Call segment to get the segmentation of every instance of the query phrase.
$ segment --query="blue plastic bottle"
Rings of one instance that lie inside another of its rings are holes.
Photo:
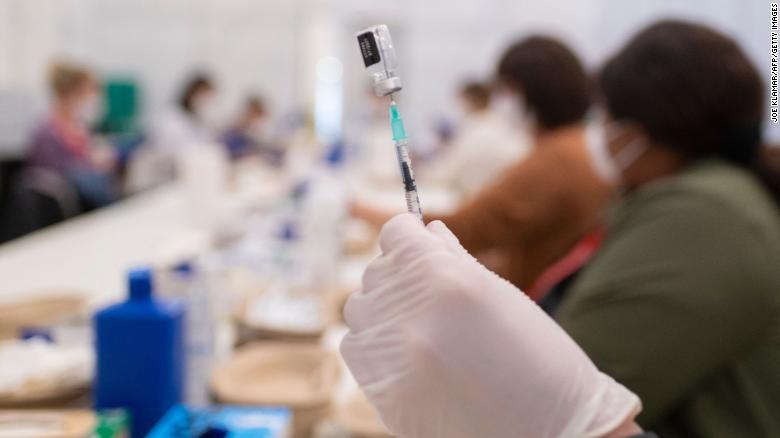
[[[184,308],[182,302],[154,299],[152,292],[152,276],[149,269],[140,269],[129,272],[129,296],[127,301],[105,308],[95,315],[96,350],[95,409],[114,408],[127,408],[131,415],[132,437],[143,438],[170,407],[182,401],[183,392],[185,355],[184,330]]]

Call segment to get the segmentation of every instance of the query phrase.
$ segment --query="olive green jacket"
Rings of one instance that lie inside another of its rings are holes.
[[[582,347],[600,369],[633,390],[642,399],[644,408],[637,421],[663,438],[688,437],[780,437],[780,211],[762,185],[749,172],[720,161],[710,160],[691,166],[685,172],[644,187],[628,195],[615,210],[608,238],[597,255],[578,277],[555,316],[563,327]]]

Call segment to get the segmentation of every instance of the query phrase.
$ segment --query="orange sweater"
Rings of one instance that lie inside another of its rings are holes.
[[[584,233],[597,224],[613,190],[593,172],[585,147],[583,125],[579,124],[553,131],[540,138],[529,156],[509,169],[456,211],[448,215],[426,215],[426,221],[441,220],[449,227],[468,251],[478,256],[487,252],[495,258],[496,265],[492,267],[502,276],[520,288],[528,288],[545,269],[567,253]]]

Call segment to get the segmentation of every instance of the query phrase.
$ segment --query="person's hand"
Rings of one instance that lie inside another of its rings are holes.
[[[376,229],[381,228],[383,224],[393,217],[394,213],[384,209],[379,208],[361,201],[354,200],[350,202],[349,208],[351,216],[364,221]]]
[[[110,145],[100,142],[95,142],[96,144],[90,149],[90,159],[94,167],[99,171],[109,173],[113,171],[116,167],[118,159],[118,155],[116,151],[110,147]]]
[[[637,396],[598,370],[585,354],[563,330],[519,290],[482,266],[462,248],[456,238],[441,222],[435,221],[425,227],[411,214],[402,214],[389,221],[382,230],[380,237],[381,256],[372,262],[364,274],[362,291],[355,293],[346,304],[344,312],[350,331],[342,342],[341,351],[352,373],[378,411],[389,430],[400,438],[601,437],[631,422],[642,406]]]

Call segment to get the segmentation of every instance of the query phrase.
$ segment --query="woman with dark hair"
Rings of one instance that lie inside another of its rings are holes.
[[[571,50],[555,39],[542,36],[532,36],[519,41],[506,50],[497,66],[497,106],[510,114],[511,122],[524,128],[531,133],[533,148],[525,158],[506,169],[449,215],[426,215],[425,221],[441,220],[452,230],[467,250],[490,261],[491,267],[516,286],[528,290],[542,272],[569,252],[581,238],[598,224],[601,213],[610,198],[612,186],[598,176],[591,165],[585,146],[585,116],[591,102],[591,82],[582,65]],[[379,227],[393,215],[358,203],[352,213]]]
[[[176,176],[177,163],[185,153],[193,148],[217,143],[220,126],[217,117],[219,108],[216,103],[216,86],[214,81],[209,75],[202,73],[195,73],[184,83],[173,105],[157,117],[150,131],[149,140],[141,149],[134,154],[130,162],[127,186],[132,191],[138,191],[167,182]]]
[[[212,80],[209,76],[202,73],[196,73],[187,82],[182,90],[178,100],[179,107],[185,112],[196,118],[208,119],[207,113],[209,111],[211,96],[216,89]]]
[[[268,125],[270,116],[268,107],[264,99],[258,96],[249,96],[244,103],[238,116],[234,123],[221,134],[221,141],[225,146],[231,159],[238,160],[248,156],[257,155],[261,157],[271,166],[278,167],[283,164],[284,150],[272,137]]]
[[[761,146],[761,129],[765,105],[765,89],[755,68],[733,40],[707,27],[678,21],[662,21],[642,31],[606,64],[598,77],[606,116],[602,125],[593,128],[588,137],[598,170],[624,187],[625,195],[612,217],[608,237],[597,255],[576,280],[556,315],[560,324],[602,369],[639,395],[645,407],[638,421],[665,437],[780,436],[780,233],[777,181]]]

